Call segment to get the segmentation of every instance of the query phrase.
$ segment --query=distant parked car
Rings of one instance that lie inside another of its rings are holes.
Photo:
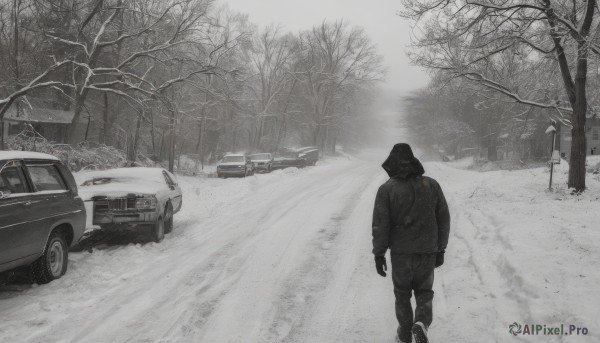
[[[273,158],[271,154],[269,153],[259,153],[257,154],[253,154],[248,156],[254,165],[254,167],[255,171],[259,172],[263,172],[270,173],[272,169]]]
[[[304,168],[307,164],[306,158],[300,157],[301,153],[295,149],[283,149],[279,151],[272,164],[272,169],[274,170],[283,169],[291,167]]]
[[[179,211],[182,205],[182,192],[174,175],[162,168],[132,167],[89,172],[82,175],[80,182],[80,192],[85,204],[88,214],[87,228],[99,227],[105,231],[122,230],[130,230],[139,227],[149,229],[153,240],[158,243],[163,240],[165,233],[170,233],[173,229],[173,215]]]
[[[317,147],[311,146],[313,147],[306,147],[297,149],[300,158],[304,158],[306,161],[306,165],[311,166],[317,165],[316,164],[319,159],[319,150]]]
[[[84,204],[78,193],[76,182],[68,168],[53,156],[39,153],[19,151],[0,151],[0,273],[19,267],[29,266],[29,274],[33,282],[43,284],[59,278],[66,273],[68,266],[68,255],[69,247],[77,243],[84,233],[86,218]]]
[[[218,163],[217,168],[217,174],[219,178],[226,178],[230,176],[239,176],[243,177],[255,174],[254,173],[254,165],[249,157],[241,154],[229,154],[224,156],[222,160]]]

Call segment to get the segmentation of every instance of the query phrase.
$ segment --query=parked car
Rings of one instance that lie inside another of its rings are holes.
[[[249,157],[241,154],[226,154],[223,158],[217,165],[217,174],[219,178],[226,178],[230,176],[239,176],[243,177],[255,174],[254,173],[254,165]]]
[[[263,172],[270,173],[272,168],[273,158],[271,154],[269,153],[259,153],[257,154],[253,154],[248,156],[253,164],[254,164],[254,168],[256,172]]]
[[[317,165],[316,164],[319,159],[319,150],[317,147],[311,146],[312,147],[307,147],[296,149],[299,153],[299,157],[304,158],[306,161],[306,165],[311,166]]]
[[[132,167],[89,172],[80,176],[80,194],[84,201],[88,214],[87,229],[99,228],[106,231],[125,230],[132,230],[139,227],[149,229],[152,239],[156,242],[162,241],[166,233],[170,233],[173,229],[173,215],[179,211],[182,205],[182,192],[174,175],[162,168]]]
[[[39,153],[19,151],[0,151],[0,274],[19,267],[28,267],[30,276],[33,282],[44,284],[61,277],[67,272],[69,247],[77,243],[84,233],[86,218],[84,204],[78,193],[76,182],[68,168],[54,156]]]
[[[300,156],[300,152],[294,149],[283,149],[279,151],[272,164],[272,170],[284,169],[286,168],[293,167],[302,168],[306,166],[306,159]]]

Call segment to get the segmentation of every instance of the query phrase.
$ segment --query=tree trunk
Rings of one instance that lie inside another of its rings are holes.
[[[110,134],[110,128],[109,109],[108,94],[104,92],[103,97],[104,104],[103,113],[103,133],[100,139],[100,144],[110,145],[110,139],[109,141],[108,137]]]
[[[573,125],[572,132],[572,136],[571,157],[569,163],[569,169],[568,188],[574,188],[575,192],[580,192],[584,191],[586,187],[585,182],[586,172],[585,168],[586,158],[586,143],[585,128],[587,108],[587,98],[586,89],[588,65],[587,59],[589,46],[588,48],[585,42],[579,42],[578,47],[578,56],[574,86],[574,101],[571,102],[573,110],[571,120]],[[594,5],[595,1],[590,1],[589,5]]]
[[[168,157],[168,169],[170,172],[174,172],[175,144],[175,112],[174,110],[170,110],[169,125],[169,134]]]
[[[156,159],[157,154],[156,153],[156,147],[155,128],[153,116],[153,112],[151,110],[150,115],[150,132],[152,144],[152,151],[153,159]]]
[[[585,99],[575,104],[572,116],[572,121],[573,127],[571,131],[572,135],[571,150],[571,154],[569,162],[569,167],[568,188],[574,188],[577,193],[585,190],[586,186],[585,182],[586,170],[585,168],[587,147],[586,147],[585,124],[585,114],[586,112]]]
[[[136,127],[134,135],[130,153],[128,155],[128,160],[129,158],[128,164],[133,166],[135,162],[137,157],[138,146],[140,131],[142,119],[142,113],[139,113],[137,118]]]
[[[238,132],[237,128],[234,128],[233,134],[232,137],[232,151],[234,151],[234,153],[237,149],[237,138]]]
[[[338,130],[334,130],[332,138],[332,154],[335,155],[336,153],[337,138],[337,134]]]
[[[313,146],[317,146],[319,142],[319,139],[321,128],[320,124],[316,124],[316,127],[313,133],[313,139],[312,144]]]
[[[75,102],[74,115],[71,123],[68,130],[68,141],[71,145],[75,145],[77,142],[76,132],[77,126],[80,120],[81,114],[83,110],[89,89],[85,88],[82,92],[80,89],[76,89],[77,94],[76,97]]]

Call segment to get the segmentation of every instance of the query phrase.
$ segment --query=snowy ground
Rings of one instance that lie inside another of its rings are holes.
[[[369,158],[341,159],[323,162],[317,167],[301,170],[289,169],[242,179],[179,178],[185,195],[183,209],[175,218],[175,230],[161,243],[118,245],[70,255],[69,271],[62,279],[43,286],[10,285],[0,288],[0,342],[389,342],[393,342],[396,327],[391,279],[377,276],[371,253],[370,222],[375,191],[386,178],[379,165],[387,152],[381,152]],[[426,173],[439,180],[447,196],[454,221],[445,265],[436,272],[434,307],[435,317],[429,334],[433,342],[600,342],[600,251],[600,181],[589,176],[590,191],[579,197],[568,195],[560,185],[556,193],[546,193],[548,173],[544,168],[516,171],[475,172],[461,169],[460,163],[425,162]],[[574,324],[588,328],[589,336],[539,337],[514,337],[507,332],[509,323],[536,324]],[[559,167],[558,184],[566,177]]]

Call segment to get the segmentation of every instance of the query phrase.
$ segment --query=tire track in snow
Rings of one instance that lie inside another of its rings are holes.
[[[275,232],[278,228],[271,228],[270,222],[276,222],[289,214],[286,210],[275,214],[273,208],[285,204],[290,208],[295,208],[316,192],[316,196],[320,197],[332,192],[339,185],[333,184],[321,187],[317,190],[305,187],[291,194],[284,193],[275,194],[267,192],[264,200],[271,204],[256,201],[242,210],[236,210],[231,225],[211,230],[202,236],[206,243],[204,248],[211,249],[208,265],[193,273],[201,276],[204,272],[215,275],[208,277],[204,277],[200,284],[204,291],[191,294],[178,294],[179,299],[185,303],[184,311],[177,316],[168,330],[161,336],[159,331],[147,337],[161,337],[165,341],[179,340],[190,341],[197,341],[197,336],[206,330],[205,325],[219,305],[223,297],[226,297],[232,287],[238,283],[243,275],[243,270],[253,263],[251,257],[256,245],[261,244],[264,235],[268,235],[270,230]],[[228,235],[223,245],[216,240],[217,236],[224,231],[240,231],[233,235]],[[259,213],[257,217],[251,217],[250,213]],[[222,218],[216,217],[215,222],[221,222]],[[137,341],[139,337],[132,337],[132,341]],[[195,287],[191,286],[189,292],[193,292]],[[237,230],[240,226],[247,230]],[[169,307],[169,303],[164,303],[164,307]],[[210,220],[205,225],[211,226]],[[250,218],[250,222],[243,219]]]
[[[317,247],[311,246],[318,236],[332,238],[336,235],[329,232],[324,234],[322,230],[323,224],[332,221],[332,213],[338,213],[344,209],[346,200],[363,185],[362,179],[369,174],[371,167],[357,164],[346,170],[338,171],[332,181],[334,190],[317,184],[309,195],[303,197],[302,203],[288,208],[286,215],[272,222],[276,230],[262,232],[257,238],[262,246],[266,242],[272,241],[280,243],[268,248],[273,251],[248,253],[247,259],[253,261],[249,265],[250,269],[245,272],[244,279],[236,285],[236,294],[232,294],[224,303],[219,312],[207,326],[217,326],[212,328],[207,328],[201,340],[210,341],[217,339],[224,342],[233,342],[242,339],[248,341],[273,341],[269,328],[274,320],[273,310],[285,296],[277,298],[275,294],[281,294],[288,280],[302,270],[305,259],[310,257],[315,250],[325,248],[321,243]],[[230,321],[242,326],[232,330],[222,323]],[[240,312],[228,319],[224,319],[235,311]],[[260,266],[267,263],[272,263],[266,269]],[[248,293],[253,294],[251,299],[245,298]],[[248,318],[240,321],[239,318]],[[362,176],[357,178],[357,174]]]
[[[332,213],[329,221],[322,226],[318,233],[307,246],[307,257],[296,273],[290,275],[281,288],[281,292],[277,297],[271,323],[267,330],[265,342],[304,342],[308,340],[318,341],[321,334],[319,325],[321,321],[331,319],[329,315],[332,308],[322,304],[327,303],[336,304],[344,294],[355,263],[342,264],[341,269],[349,265],[350,270],[336,272],[343,257],[353,259],[360,256],[356,253],[356,245],[350,244],[350,252],[342,248],[349,248],[341,245],[341,241],[348,242],[347,236],[354,237],[356,228],[349,221],[353,213],[365,214],[358,207],[365,194],[365,190],[373,188],[374,184],[379,185],[382,181],[371,178],[372,172],[356,178],[357,187],[343,199],[345,203],[344,207],[338,212]],[[370,204],[374,193],[367,195]],[[369,226],[360,228],[365,231],[369,231]],[[334,288],[336,292],[332,292],[330,288]]]

